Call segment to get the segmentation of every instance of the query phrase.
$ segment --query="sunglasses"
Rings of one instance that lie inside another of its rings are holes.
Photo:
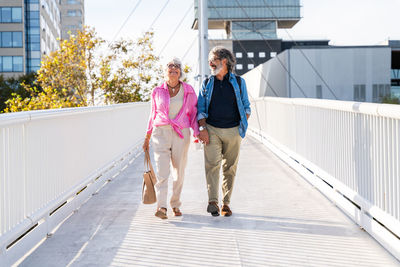
[[[181,67],[181,65],[180,64],[168,63],[167,66],[169,69],[176,68],[180,69]]]
[[[215,57],[211,58],[208,60],[210,63],[213,63],[218,60],[221,60],[221,58]]]

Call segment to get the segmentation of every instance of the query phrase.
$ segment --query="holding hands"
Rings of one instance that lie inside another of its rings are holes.
[[[205,145],[209,144],[209,135],[207,129],[205,129],[199,132],[199,134],[198,139],[199,137],[200,142],[204,144]]]

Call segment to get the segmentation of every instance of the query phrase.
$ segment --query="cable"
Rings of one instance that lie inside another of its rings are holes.
[[[301,48],[298,48],[303,56],[304,56],[306,60],[310,65],[314,71],[322,81],[331,93],[334,96],[336,100],[338,100],[337,96],[336,96],[327,83],[320,74],[314,66]],[[267,4],[265,0],[263,0],[264,4],[268,8],[275,19],[278,20],[278,18],[273,11],[271,7]],[[295,44],[295,45],[300,47],[298,44],[293,38],[286,28],[284,28],[284,29],[290,38]]]
[[[191,44],[184,54],[181,60],[182,60],[182,63],[186,57],[188,53],[194,45],[196,40],[198,40],[198,38],[196,35]]]
[[[186,12],[183,17],[179,22],[177,26],[173,32],[170,36],[170,37],[164,45],[160,52],[158,56],[160,56],[166,47],[167,46],[174,36],[176,32],[182,24],[183,21],[189,13],[192,8],[194,4],[193,2],[192,4]]]
[[[288,74],[290,79],[292,79],[295,83],[303,95],[303,96],[307,98],[307,96],[304,91],[294,78],[286,67],[280,59],[279,57],[275,57]],[[259,30],[256,30],[256,31],[260,36],[262,39],[267,45],[272,52],[274,50],[267,40],[265,40],[265,39]],[[242,7],[238,1],[239,0],[235,0],[237,4],[242,10],[245,15],[250,21],[250,17],[243,7]]]
[[[161,14],[164,10],[168,4],[170,0],[167,0],[165,4],[162,9],[161,9],[159,13],[153,21],[149,28],[148,27],[148,31],[151,29],[160,16]]]
[[[112,40],[112,42],[114,41],[120,32],[126,24],[127,23],[129,19],[135,11],[141,2],[143,0],[139,0],[130,13],[126,19],[117,32],[114,36]]]

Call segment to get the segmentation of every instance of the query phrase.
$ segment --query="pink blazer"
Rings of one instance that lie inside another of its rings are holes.
[[[147,131],[148,135],[152,133],[153,127],[157,126],[166,125],[170,124],[177,133],[181,139],[183,138],[182,129],[187,128],[192,128],[194,133],[195,138],[199,133],[199,128],[197,120],[197,97],[195,92],[193,88],[187,83],[181,82],[183,87],[184,92],[184,96],[183,105],[181,109],[177,115],[174,119],[170,119],[168,114],[169,114],[170,97],[166,81],[164,84],[153,89],[151,96],[151,112],[148,123]]]

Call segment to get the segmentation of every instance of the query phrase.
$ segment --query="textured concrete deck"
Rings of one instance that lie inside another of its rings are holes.
[[[400,266],[399,262],[382,248],[376,241],[358,227],[315,189],[284,164],[260,143],[249,137],[243,142],[236,183],[232,198],[231,208],[235,214],[231,217],[212,217],[206,212],[207,198],[203,166],[202,152],[191,148],[182,198],[183,202],[182,210],[184,217],[174,218],[171,213],[169,219],[163,221],[154,217],[155,205],[140,205],[141,189],[141,175],[143,168],[143,155],[120,175],[86,203],[59,228],[57,232],[22,262],[21,266],[198,266]]]

